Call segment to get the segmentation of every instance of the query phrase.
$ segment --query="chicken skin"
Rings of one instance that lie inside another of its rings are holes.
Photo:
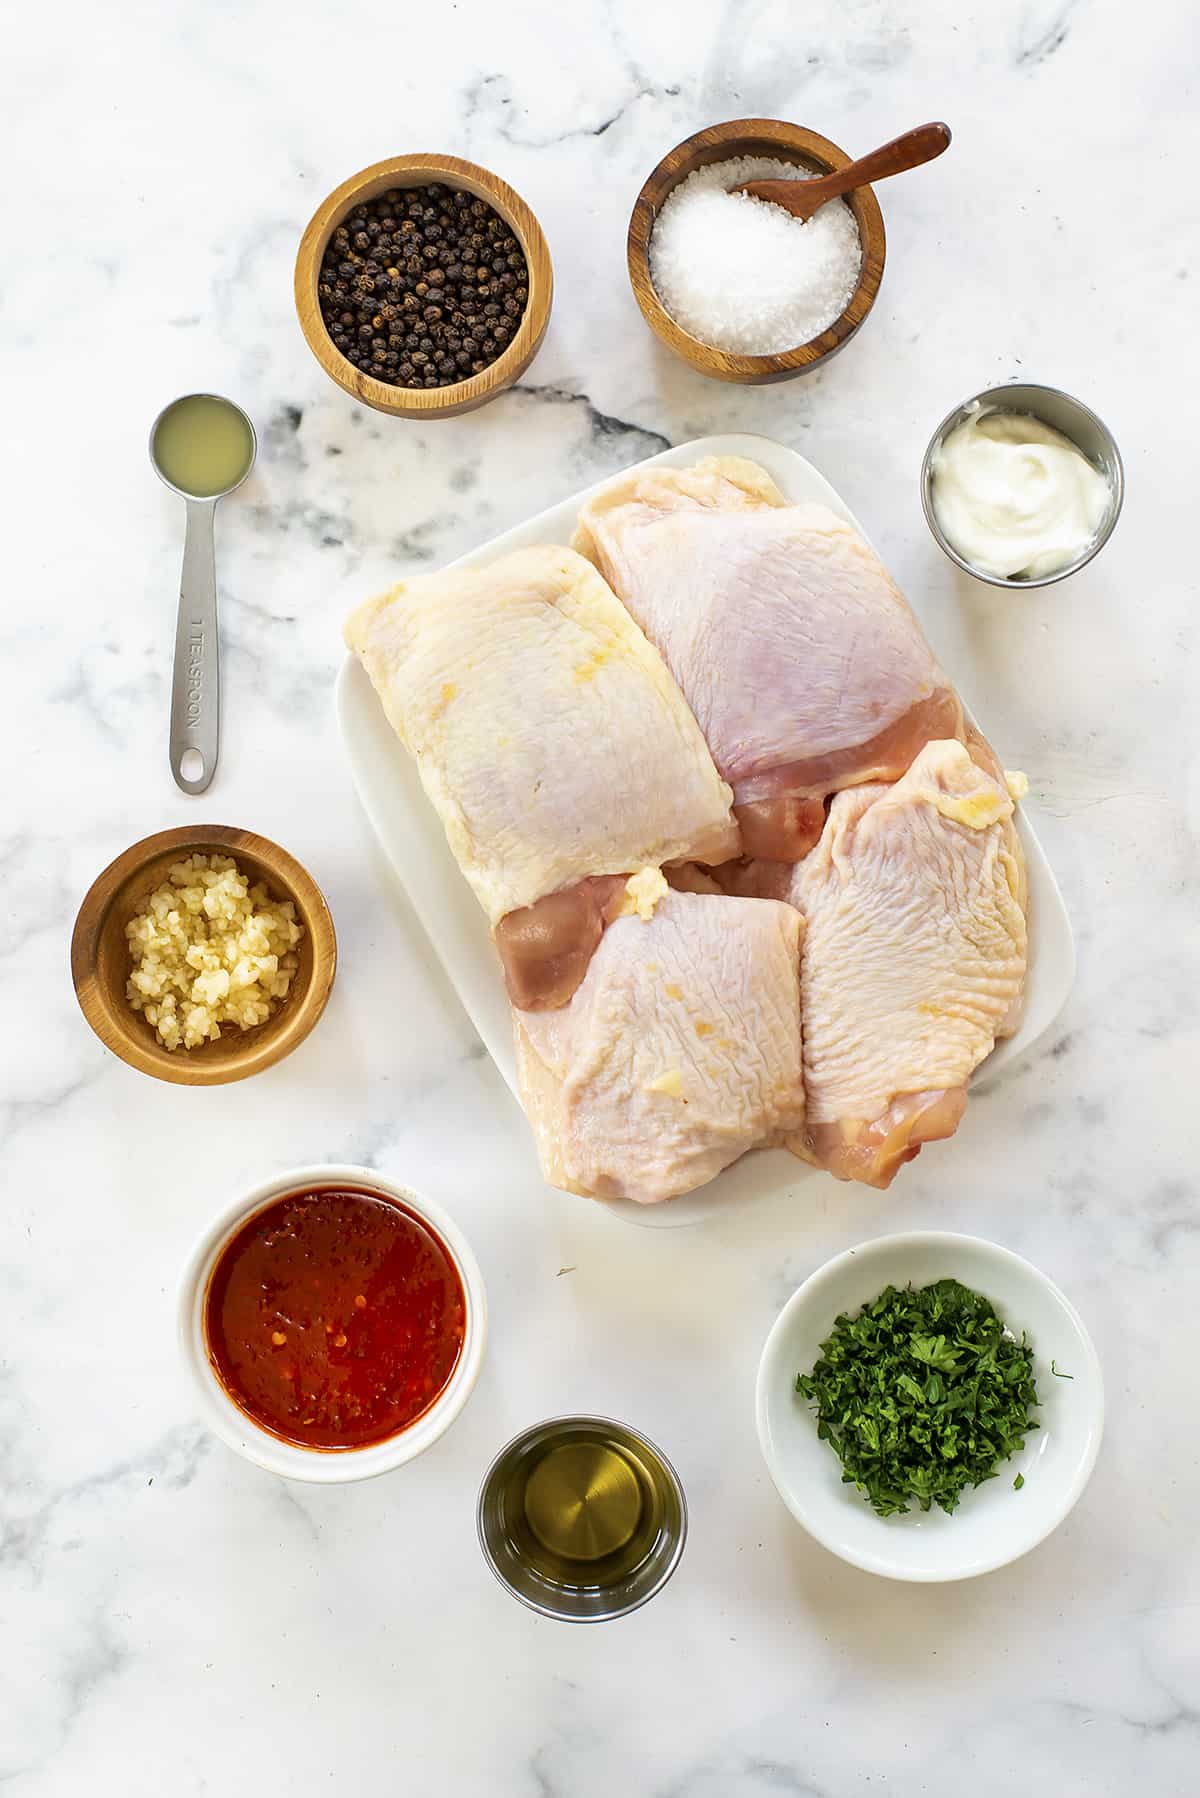
[[[457,860],[495,930],[511,998],[525,1006],[564,1003],[583,974],[604,926],[620,905],[626,876],[676,860],[718,861],[739,853],[740,840],[724,785],[688,706],[657,651],[590,564],[566,548],[540,547],[515,552],[482,569],[454,570],[405,582],[357,609],[346,626],[346,642],[361,659],[395,730],[414,758]]]
[[[800,914],[782,903],[671,891],[660,897],[648,919],[629,915],[609,925],[571,1002],[560,1010],[513,1013],[521,1093],[548,1183],[583,1195],[654,1203],[704,1185],[749,1149],[787,1140],[802,1129],[804,1118],[799,981]]]
[[[798,862],[821,836],[825,795],[857,783],[898,779],[927,741],[960,733],[962,709],[910,609],[876,556],[854,528],[821,504],[786,505],[762,471],[739,459],[712,459],[688,470],[652,469],[613,482],[583,508],[574,541],[595,563],[666,660],[700,725],[719,771],[732,788],[746,856]]]
[[[835,796],[821,842],[795,873],[789,896],[806,921],[801,983],[807,1111],[804,1133],[789,1146],[839,1177],[884,1188],[924,1142],[952,1135],[964,1111],[968,1079],[1010,1021],[1024,982],[1027,952],[1024,864],[1007,786],[979,767],[958,740],[930,742],[896,784],[858,787]]]

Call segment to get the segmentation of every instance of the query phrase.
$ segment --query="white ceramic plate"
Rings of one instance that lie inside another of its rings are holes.
[[[1095,1350],[1081,1320],[1061,1291],[1034,1266],[1005,1248],[971,1236],[933,1232],[880,1237],[833,1258],[809,1278],[789,1299],[767,1338],[757,1375],[756,1412],[760,1443],[773,1481],[789,1510],[810,1534],[839,1557],[870,1572],[907,1581],[942,1582],[972,1577],[1001,1567],[1034,1548],[1067,1516],[1087,1484],[1100,1446],[1104,1408],[1102,1377]],[[1001,1467],[998,1477],[965,1492],[953,1516],[934,1508],[881,1519],[854,1486],[842,1482],[840,1461],[831,1446],[819,1439],[811,1405],[793,1391],[796,1373],[810,1371],[840,1312],[856,1311],[890,1284],[922,1286],[950,1276],[989,1297],[1013,1334],[1028,1333],[1034,1353],[1039,1429],[1027,1435],[1025,1448]],[[1012,1487],[1018,1473],[1025,1479],[1019,1492]]]
[[[482,913],[459,871],[413,764],[389,725],[360,662],[348,654],[337,684],[338,714],[356,788],[369,819],[481,1039],[515,1096],[517,1085],[510,1013],[497,958]],[[1018,816],[1029,874],[1030,949],[1023,1022],[1018,1032],[995,1050],[976,1075],[976,1082],[990,1079],[1021,1057],[1047,1030],[1061,1010],[1073,983],[1075,962],[1071,928],[1057,884],[1025,813]],[[750,1155],[699,1191],[652,1207],[611,1200],[605,1208],[638,1224],[663,1227],[692,1224],[720,1206],[795,1183],[814,1171],[783,1150]],[[648,459],[639,466],[686,466],[706,456],[747,456],[763,466],[789,500],[822,502],[867,535],[829,483],[798,453],[765,437],[728,433],[694,440]],[[482,566],[513,550],[544,542],[568,543],[582,503],[607,482],[600,482],[460,558],[454,566]]]

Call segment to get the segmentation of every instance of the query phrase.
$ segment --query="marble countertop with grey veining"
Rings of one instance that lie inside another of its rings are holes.
[[[1195,29],[1184,0],[1131,10],[1108,0],[810,0],[379,5],[90,5],[68,0],[9,24],[0,86],[9,175],[1,343],[7,507],[0,917],[0,1787],[19,1798],[371,1791],[490,1798],[844,1798],[853,1794],[1183,1798],[1200,1767],[1200,1580],[1195,1317],[1200,1277],[1197,774]],[[974,1103],[962,1129],[879,1195],[818,1178],[693,1231],[640,1232],[542,1186],[527,1134],[359,815],[332,713],[342,614],[356,598],[407,570],[434,567],[549,503],[667,444],[722,428],[767,432],[812,458],[865,522],[1007,763],[1029,771],[1032,810],[1073,914],[1080,970],[1067,1010],[1037,1056]],[[762,1338],[791,1288],[829,1254],[880,1231],[942,1225],[991,1236],[1032,1258],[1066,1288],[1092,1329],[1107,1374],[1108,1430],[1094,1479],[1068,1523],[1024,1562],[957,1588],[891,1585],[838,1563],[796,1527],[772,1491],[754,1440],[751,1385]],[[174,1289],[189,1244],[231,1192],[284,1164],[324,1159],[371,1161],[445,1201],[477,1247],[492,1299],[489,1357],[468,1412],[433,1452],[395,1476],[343,1490],[292,1487],[248,1466],[203,1432],[174,1353]],[[747,113],[798,119],[858,152],[929,116],[954,125],[950,155],[881,191],[890,247],[880,302],[857,340],[818,377],[762,390],[711,385],[657,349],[624,275],[624,226],[641,180],[663,152],[702,124]],[[207,819],[257,828],[292,849],[324,885],[340,932],[342,966],[326,1018],[294,1057],[247,1083],[197,1092],[146,1081],[102,1050],[75,1009],[66,948],[79,897],[110,857],[150,830]],[[556,264],[557,301],[546,344],[519,387],[474,416],[412,427],[355,408],[309,356],[292,315],[291,259],[315,203],[355,167],[417,147],[457,152],[496,168],[540,214]],[[685,1478],[693,1525],[681,1570],[661,1598],[620,1625],[577,1631],[527,1615],[490,1578],[474,1540],[474,1491],[495,1448],[528,1421],[572,1408],[620,1414],[662,1443]],[[1075,390],[1111,422],[1127,458],[1128,503],[1112,545],[1077,579],[1016,598],[970,582],[941,557],[921,520],[916,471],[933,424],[965,394],[1014,376]],[[165,399],[196,387],[230,392],[253,414],[262,445],[253,480],[219,514],[226,720],[219,777],[200,802],[172,787],[165,744],[182,513],[147,467],[146,430]]]

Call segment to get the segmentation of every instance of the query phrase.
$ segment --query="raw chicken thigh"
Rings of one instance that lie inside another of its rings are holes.
[[[672,891],[659,899],[648,919],[626,916],[608,927],[569,1005],[555,1011],[513,1012],[520,1086],[548,1183],[588,1196],[657,1202],[701,1186],[751,1148],[788,1139],[804,1125],[798,959],[803,920],[787,904]]]
[[[824,824],[824,795],[861,782],[898,779],[927,740],[959,734],[962,709],[908,606],[872,550],[852,527],[823,505],[785,506],[764,472],[739,459],[711,459],[690,470],[655,469],[614,482],[584,507],[574,541],[596,564],[663,656],[697,717],[719,771],[732,786],[745,855],[796,862],[813,846]]]
[[[884,1188],[924,1142],[952,1135],[964,1111],[968,1078],[1014,1018],[1026,970],[1025,872],[1009,791],[957,741],[933,741],[896,784],[863,786],[835,796],[820,844],[795,872],[790,897],[806,921],[801,987],[807,1108],[805,1131],[790,1147],[837,1176]]]
[[[406,582],[357,609],[346,626],[346,642],[361,658],[394,729],[417,762],[424,788],[441,819],[454,854],[496,933],[511,998],[524,1006],[563,1004],[582,977],[607,921],[627,903],[626,876],[682,858],[717,862],[740,852],[730,799],[693,717],[661,658],[591,564],[565,548],[541,547],[516,552],[482,569],[459,569]]]
[[[548,1183],[591,1197],[655,1203],[701,1187],[750,1149],[780,1144],[839,1178],[884,1188],[926,1142],[952,1136],[963,1114],[970,1075],[1019,1015],[1026,968],[1026,871],[1013,817],[1017,785],[967,718],[904,599],[858,531],[822,504],[788,505],[765,471],[743,458],[710,458],[690,468],[643,468],[611,482],[580,511],[574,551],[544,546],[402,584],[356,611],[345,630],[406,748],[491,927],[511,1001],[520,1089]]]
[[[687,468],[657,466],[632,470],[613,479],[583,505],[578,518],[572,546],[597,563],[608,553],[620,554],[620,539],[629,527],[656,522],[670,512],[704,510],[737,511],[786,506],[788,502],[762,466],[743,457],[707,457]]]

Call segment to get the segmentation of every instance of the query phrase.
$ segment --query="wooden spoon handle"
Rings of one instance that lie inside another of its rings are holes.
[[[822,180],[831,197],[900,173],[934,159],[948,148],[952,137],[949,127],[941,122],[930,122],[912,129]]]
[[[951,133],[945,123],[933,122],[913,129],[840,170],[802,182],[785,179],[763,179],[740,184],[732,190],[779,204],[805,220],[828,201],[857,188],[920,165],[938,156],[950,145]]]

